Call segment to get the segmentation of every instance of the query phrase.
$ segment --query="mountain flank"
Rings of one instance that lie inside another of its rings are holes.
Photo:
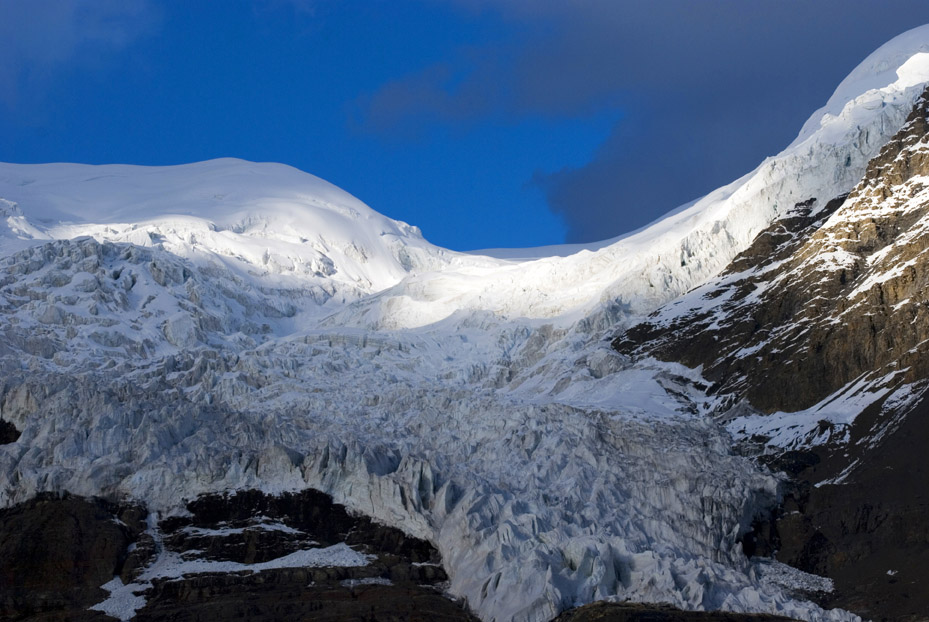
[[[636,358],[654,357],[699,368],[710,383],[714,415],[742,440],[742,449],[773,470],[787,473],[782,504],[762,539],[778,559],[805,571],[834,578],[836,590],[818,597],[822,606],[846,608],[873,620],[920,620],[929,609],[929,504],[929,471],[924,455],[929,438],[929,403],[924,396],[929,380],[929,127],[929,89],[918,100],[903,127],[869,164],[863,178],[851,192],[822,204],[816,197],[799,204],[767,229],[716,278],[616,336],[612,345],[620,352]],[[750,426],[749,421],[792,421],[787,413],[804,412],[805,421],[793,432],[772,426],[768,435]]]
[[[478,619],[442,593],[447,577],[434,548],[397,530],[348,513],[325,494],[312,490],[274,497],[256,491],[244,491],[230,495],[207,495],[188,503],[189,515],[146,524],[146,510],[138,505],[120,506],[102,499],[44,495],[0,512],[0,618],[7,620],[112,620],[128,616],[139,621],[210,621],[239,619],[257,622],[289,619],[312,620],[369,620],[474,621]],[[256,567],[310,548],[331,547],[340,543],[369,555],[367,562],[359,566],[332,563],[310,567]],[[126,610],[119,603],[132,600],[125,587],[122,602],[100,586],[115,582],[136,587],[144,606]],[[148,577],[147,572],[170,559],[177,559],[177,572]]]
[[[813,197],[773,223],[717,277],[614,339],[614,348],[636,357],[651,356],[702,368],[703,376],[714,383],[712,392],[745,400],[761,413],[792,412],[811,407],[854,381],[868,388],[887,390],[929,378],[929,359],[921,355],[929,339],[929,210],[929,91],[920,98],[903,127],[869,164],[864,177],[849,194],[825,202]]]
[[[787,147],[748,174],[677,210],[641,231],[585,247],[497,257],[438,249],[414,227],[385,217],[329,183],[284,165],[227,159],[176,166],[0,164],[0,504],[2,616],[32,619],[443,619],[545,622],[560,615],[692,620],[761,614],[817,622],[861,622],[842,605],[875,617],[918,617],[925,587],[921,402],[927,383],[926,235],[928,25],[889,41],[855,69]]]

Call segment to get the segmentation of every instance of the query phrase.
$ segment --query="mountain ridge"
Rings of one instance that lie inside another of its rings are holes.
[[[356,244],[352,238],[368,226],[330,236],[339,242],[306,252],[299,248],[315,237],[311,227],[274,244],[297,242],[297,250],[280,253],[238,235],[235,250],[209,227],[209,216],[228,200],[215,197],[243,191],[243,185],[201,187],[195,175],[171,179],[172,185],[182,189],[181,197],[159,202],[148,188],[148,198],[132,209],[172,215],[180,204],[191,204],[191,193],[207,221],[194,232],[169,220],[166,231],[154,230],[157,240],[167,235],[171,251],[192,257],[198,248],[220,259],[246,250],[245,269],[282,273],[301,265],[304,277],[321,270],[331,280],[360,284],[360,291],[346,300],[359,300],[365,294],[381,292],[380,297],[369,300],[363,313],[374,321],[344,312],[339,322],[373,328],[413,328],[439,321],[461,309],[492,312],[504,316],[577,321],[611,298],[629,309],[620,315],[643,314],[688,291],[720,270],[779,214],[811,196],[825,201],[852,188],[870,159],[902,123],[929,75],[924,27],[908,32],[885,44],[850,74],[824,108],[813,114],[794,143],[740,179],[670,213],[646,228],[559,259],[555,256],[513,261],[453,253],[416,241],[418,232],[386,220]],[[1,165],[0,170],[0,197],[18,204],[28,221],[28,192],[45,183],[54,197],[83,196],[80,207],[109,193],[133,202],[121,187],[104,192],[112,179],[106,169],[87,168],[80,176],[60,169],[82,165]],[[333,202],[359,214],[373,212],[354,198],[315,178],[287,167],[227,159],[188,165],[221,179],[256,170],[276,183],[268,187],[260,178],[250,182],[271,197],[280,196],[282,187],[313,202],[319,187],[336,196]],[[63,235],[91,234],[103,240],[151,244],[137,225],[113,230],[105,224],[60,229]],[[351,258],[353,254],[369,255],[386,268],[387,274],[372,275]],[[395,230],[401,249],[383,249],[378,229]],[[128,167],[148,178],[183,169],[176,167]],[[416,274],[407,287],[402,280],[414,266]],[[41,223],[29,222],[29,226],[41,230]],[[85,177],[92,181],[89,190],[83,183]],[[332,223],[315,223],[324,230]],[[256,203],[266,210],[268,201]]]
[[[653,356],[699,368],[717,399],[710,409],[749,453],[758,453],[763,463],[790,471],[783,507],[766,528],[770,547],[779,559],[804,570],[836,578],[836,590],[817,599],[822,605],[846,607],[878,619],[918,620],[929,604],[919,587],[929,563],[925,545],[926,477],[920,445],[925,439],[926,390],[929,378],[923,355],[927,338],[927,245],[929,90],[916,103],[906,123],[871,162],[857,187],[820,208],[811,199],[774,223],[720,275],[615,337],[613,347],[630,356]]]
[[[433,247],[412,228],[377,214],[348,195],[293,169],[225,160],[163,170],[130,168],[130,178],[99,177],[100,168],[56,165],[0,165],[3,229],[0,239],[0,419],[16,429],[0,447],[0,506],[13,506],[50,491],[145,502],[150,520],[144,530],[153,543],[163,541],[164,525],[202,495],[254,489],[271,496],[314,488],[354,511],[432,543],[442,558],[451,592],[484,620],[542,621],[579,604],[607,599],[665,602],[684,609],[771,613],[809,620],[857,620],[856,614],[810,601],[809,586],[828,590],[830,582],[783,563],[746,556],[752,529],[784,500],[784,478],[734,449],[730,432],[754,413],[729,412],[724,422],[707,415],[721,406],[699,368],[614,351],[609,338],[717,274],[777,221],[793,236],[826,226],[830,200],[851,191],[907,118],[929,79],[928,26],[880,48],[784,151],[738,180],[636,234],[566,257],[511,260],[462,254]],[[99,214],[130,197],[126,213],[147,215],[138,222],[61,223],[60,215],[112,188],[116,190]],[[103,611],[121,599],[145,603],[148,587],[121,581],[110,585]],[[153,545],[145,563],[165,565],[175,553]],[[188,172],[210,168],[221,185]],[[255,182],[259,168],[278,189]],[[221,214],[235,200],[247,208]],[[844,401],[845,415],[861,405]],[[263,200],[273,217],[261,217]]]

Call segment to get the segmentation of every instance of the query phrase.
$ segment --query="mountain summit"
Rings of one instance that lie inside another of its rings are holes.
[[[384,217],[333,185],[289,167],[227,159],[173,167],[0,164],[0,507],[2,614],[163,620],[187,609],[207,621],[253,611],[256,620],[291,615],[368,616],[367,606],[410,607],[440,619],[542,621],[594,600],[663,603],[687,610],[769,614],[807,620],[847,620],[918,613],[926,575],[924,499],[914,487],[889,485],[901,468],[918,484],[924,474],[916,455],[927,369],[920,354],[926,341],[924,231],[929,65],[929,26],[894,38],[853,71],[789,147],[742,178],[672,213],[641,231],[570,253],[516,259],[450,252],[427,243],[416,228]],[[29,548],[48,537],[64,545]],[[444,588],[467,612],[440,596]]]

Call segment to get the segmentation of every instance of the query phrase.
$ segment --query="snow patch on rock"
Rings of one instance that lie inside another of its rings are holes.
[[[639,232],[563,256],[510,259],[454,253],[429,245],[415,228],[386,218],[326,182],[284,166],[220,160],[176,167],[0,165],[0,415],[23,432],[17,441],[0,447],[0,506],[15,503],[45,490],[143,498],[153,509],[169,512],[201,493],[250,488],[276,493],[314,487],[348,506],[435,543],[449,572],[451,589],[485,619],[547,620],[568,607],[605,598],[666,602],[689,609],[775,612],[805,620],[853,620],[856,616],[798,600],[743,555],[738,539],[777,497],[777,481],[732,452],[729,433],[703,416],[699,371],[650,361],[631,362],[608,350],[606,338],[617,324],[656,308],[716,274],[777,216],[812,196],[823,202],[853,187],[868,161],[901,124],[929,76],[922,54],[929,29],[906,35],[854,72],[788,149],[750,173]],[[114,587],[114,613],[135,607],[135,595]]]

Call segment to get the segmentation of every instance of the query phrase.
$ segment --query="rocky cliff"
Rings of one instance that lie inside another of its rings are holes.
[[[842,563],[848,533],[874,533],[876,542],[908,542],[905,529],[878,533],[879,524],[907,525],[922,509],[889,497],[881,510],[866,509],[867,496],[834,522],[827,491],[853,479],[851,447],[888,447],[910,421],[905,410],[920,395],[922,320],[919,244],[924,101],[905,131],[890,144],[929,81],[929,26],[889,41],[854,70],[791,145],[744,176],[637,232],[599,244],[516,259],[456,253],[432,246],[411,226],[391,221],[329,184],[285,166],[224,160],[172,167],[0,164],[0,505],[14,513],[45,492],[144,504],[150,514],[142,536],[96,565],[84,595],[109,592],[100,608],[124,619],[160,606],[163,616],[237,617],[251,605],[280,616],[305,606],[320,616],[310,581],[354,581],[338,593],[378,599],[387,587],[363,550],[307,534],[298,521],[227,518],[227,525],[170,522],[198,512],[187,504],[201,496],[256,489],[267,498],[250,510],[280,514],[279,500],[314,489],[329,494],[335,503],[435,546],[448,577],[448,591],[483,619],[540,622],[594,600],[662,602],[684,609],[854,622],[855,614],[815,604],[843,603]],[[731,270],[624,335],[621,354],[608,346],[615,331],[711,279],[736,257]],[[838,585],[766,557],[774,549],[801,567],[834,575]],[[285,611],[249,598],[265,590],[282,596]],[[797,475],[794,489],[785,488],[781,468]],[[781,499],[785,514],[773,523],[769,514]],[[746,442],[735,453],[731,433]]]
[[[851,192],[827,201],[813,196],[762,232],[718,277],[617,335],[612,345],[633,358],[654,357],[700,369],[713,398],[707,408],[741,440],[745,452],[761,452],[760,462],[792,476],[784,488],[785,503],[766,536],[778,558],[808,571],[836,578],[838,588],[822,602],[847,607],[874,619],[916,619],[929,608],[929,564],[925,491],[929,486],[921,448],[929,438],[922,395],[929,379],[929,252],[929,90],[918,101],[901,129],[869,164],[863,177]]]
[[[918,101],[903,127],[869,164],[864,177],[846,197],[811,197],[766,229],[721,275],[618,336],[613,344],[621,353],[679,361],[691,367],[702,366],[703,376],[714,383],[713,392],[745,400],[764,413],[807,409],[855,381],[859,390],[886,390],[929,378],[929,360],[920,354],[929,337],[929,214],[929,92]]]

